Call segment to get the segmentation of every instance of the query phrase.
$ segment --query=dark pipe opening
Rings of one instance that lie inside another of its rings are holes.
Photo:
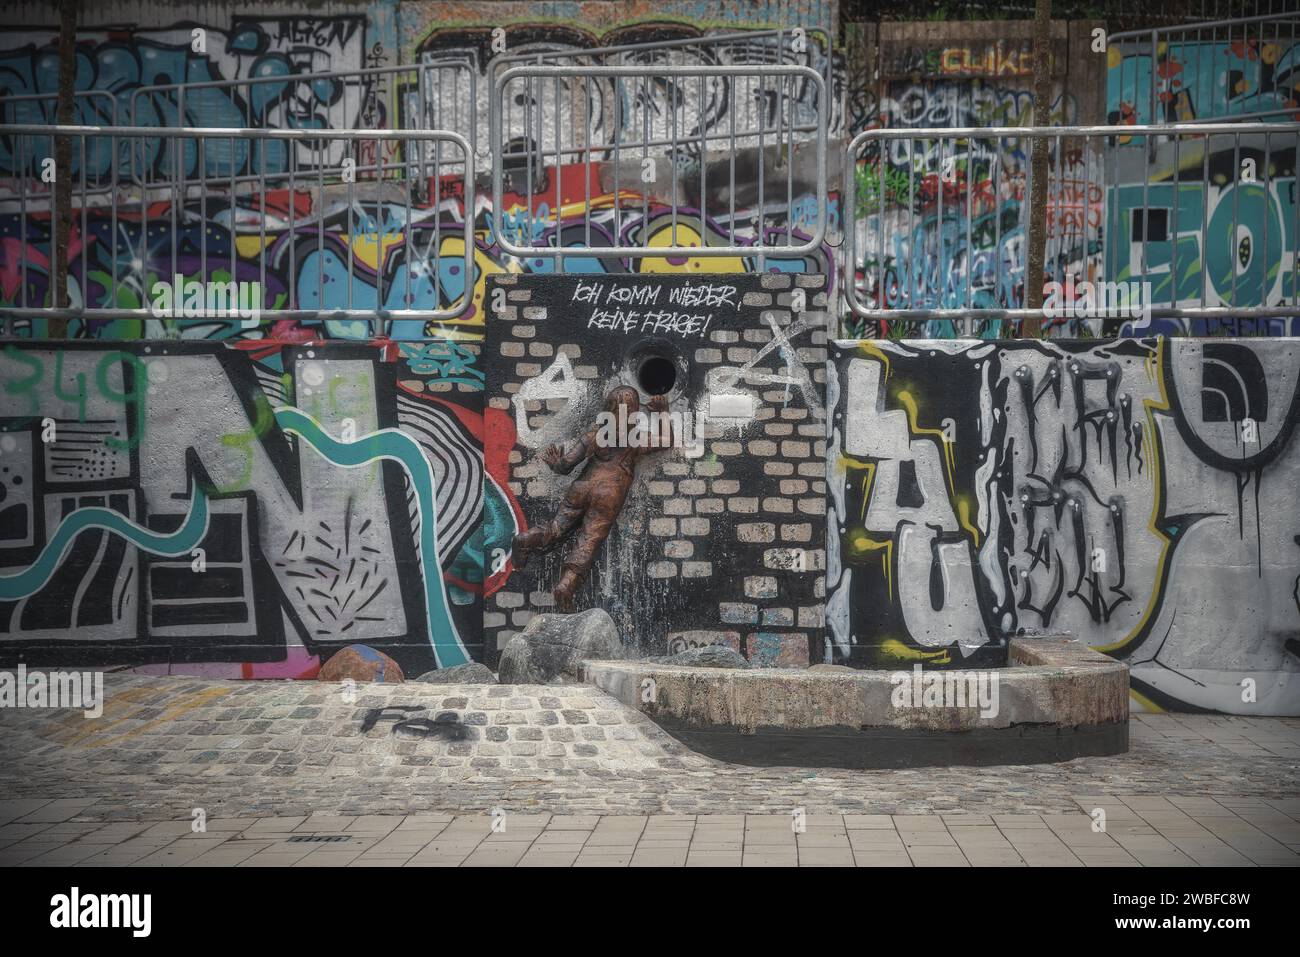
[[[650,355],[639,365],[637,372],[637,381],[642,391],[649,395],[659,395],[668,393],[675,385],[678,372],[676,364],[669,358],[658,355]]]

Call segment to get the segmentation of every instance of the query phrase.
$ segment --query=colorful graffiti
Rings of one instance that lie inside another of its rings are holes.
[[[1009,138],[1005,140],[891,140],[884,149],[871,143],[857,169],[857,257],[855,281],[859,299],[872,308],[1011,308],[1024,306],[1029,141]],[[1047,279],[1096,280],[1101,266],[1104,205],[1100,162],[1081,151],[1052,158],[1058,172],[1048,186],[1046,266]],[[1102,323],[1065,317],[1046,323],[1045,330],[1049,335],[1100,334]],[[983,338],[995,338],[1013,331],[1009,322],[985,319],[973,332]],[[926,336],[945,338],[955,335],[951,321],[934,319],[924,327]]]
[[[1199,180],[1122,185],[1109,190],[1107,233],[1110,237],[1105,274],[1119,281],[1147,282],[1151,304],[1223,306],[1276,306],[1297,300],[1296,184],[1293,147],[1282,171],[1276,164],[1266,182],[1203,182]],[[1225,324],[1221,320],[1160,320],[1154,322],[1155,331],[1200,334],[1215,332]],[[1231,323],[1281,335],[1300,333],[1300,316]],[[1123,325],[1123,334],[1141,334],[1152,331],[1150,323],[1134,322]]]
[[[526,55],[548,55],[550,63],[607,66],[634,66],[647,69],[651,79],[632,96],[617,96],[614,82],[606,78],[562,78],[554,94],[550,87],[536,95],[535,110],[541,111],[543,128],[586,129],[587,142],[635,142],[644,129],[664,130],[667,116],[674,115],[683,159],[697,159],[700,136],[735,129],[743,137],[762,126],[770,130],[780,122],[802,126],[816,122],[819,104],[816,85],[805,81],[780,85],[773,81],[761,93],[733,77],[712,77],[702,82],[654,75],[656,66],[722,66],[759,63],[810,67],[826,78],[827,124],[832,137],[843,131],[843,57],[829,45],[824,29],[766,31],[751,23],[717,28],[657,19],[620,25],[597,35],[586,24],[534,23],[504,25],[494,41],[499,15],[495,13],[473,28],[433,28],[415,44],[415,61],[424,64],[471,64],[479,70],[478,117],[487,116],[494,77]],[[528,142],[532,131],[524,129],[523,110],[509,108],[504,114],[504,141]]]
[[[503,494],[483,473],[482,392],[474,354],[457,344],[261,343],[9,344],[0,357],[0,657],[6,662],[67,660],[162,667],[181,672],[253,677],[307,676],[334,651],[356,642],[382,650],[416,672],[482,657],[483,550],[502,529],[482,517],[497,515]]]
[[[831,421],[829,518],[839,545],[829,548],[827,618],[832,659],[875,668],[915,662],[955,666],[997,657],[1007,638],[1024,633],[1067,633],[1130,663],[1137,700],[1149,706],[1260,714],[1296,714],[1300,706],[1300,531],[1294,507],[1300,482],[1300,448],[1291,435],[1300,420],[1300,343],[1295,340],[1201,341],[1154,338],[1094,342],[836,342],[828,384]]]
[[[75,91],[101,91],[110,97],[78,96],[76,122],[86,125],[112,125],[311,129],[384,128],[392,123],[389,91],[382,80],[360,76],[321,80],[294,79],[299,74],[359,70],[384,63],[383,29],[369,31],[365,14],[316,17],[231,17],[228,29],[186,21],[164,29],[82,29],[78,33]],[[22,28],[0,31],[0,94],[13,97],[57,92],[57,29]],[[234,157],[213,142],[209,176],[234,163],[237,172],[287,170],[290,161],[282,143]],[[54,123],[54,99],[26,99],[5,103],[4,120],[11,123]],[[143,142],[147,169],[172,169],[168,141]],[[100,179],[110,172],[112,157],[106,149],[88,154],[90,178]],[[227,80],[257,80],[257,84],[188,89],[182,99],[174,86]],[[294,168],[305,171],[322,159],[319,150],[300,149]],[[0,170],[13,171],[13,156],[0,150]],[[188,150],[186,163],[194,164],[193,150]]]
[[[1246,36],[1232,41],[1200,41],[1200,31],[1195,42],[1176,37],[1160,41],[1153,64],[1150,39],[1144,38],[1113,44],[1108,50],[1107,107],[1109,123],[1126,125],[1181,122],[1252,115],[1269,122],[1293,122],[1300,119],[1300,45],[1294,37],[1282,38],[1274,23],[1260,28],[1273,39]]]
[[[474,339],[482,335],[486,276],[499,272],[550,273],[558,268],[551,258],[518,259],[500,252],[490,200],[481,193],[474,198],[474,275],[464,276],[463,216],[467,215],[458,178],[440,184],[437,204],[420,206],[370,200],[360,188],[354,201],[313,191],[241,195],[233,206],[219,191],[174,210],[165,203],[149,207],[147,226],[138,209],[93,207],[74,216],[69,249],[70,299],[87,307],[146,308],[156,281],[170,282],[174,274],[205,282],[261,282],[264,309],[455,309],[465,306],[458,318],[436,322],[411,319],[390,320],[388,338],[407,341],[431,335]],[[549,189],[545,198],[535,194],[530,217],[527,197],[506,193],[506,229],[515,229],[514,240],[575,248],[619,237],[626,244],[667,245],[674,232],[682,245],[753,244],[760,235],[771,245],[806,236],[817,207],[811,197],[800,197],[793,205],[766,203],[761,222],[755,209],[737,208],[734,217],[726,202],[709,197],[710,211],[701,217],[697,206],[673,206],[629,190],[585,198],[586,165],[561,167],[559,205],[555,207],[554,169],[543,170]],[[295,320],[249,327],[227,319],[91,319],[75,321],[69,331],[76,338],[130,339],[174,335],[198,338],[313,337],[364,339],[376,333],[368,320]],[[24,221],[18,213],[0,214],[0,306],[51,302],[49,216],[30,212]],[[758,255],[715,259],[605,259],[572,255],[564,264],[567,272],[751,272],[759,270]],[[766,256],[766,270],[835,275],[833,251],[825,245],[815,256]],[[11,320],[18,336],[44,336],[47,319]],[[833,198],[829,213],[838,216],[838,200]]]

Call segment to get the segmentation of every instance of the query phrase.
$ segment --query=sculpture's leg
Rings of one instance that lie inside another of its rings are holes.
[[[594,562],[598,551],[611,531],[615,516],[605,515],[594,503],[587,513],[574,545],[565,560],[561,577],[553,591],[558,609],[566,612],[572,609],[574,593],[585,578]]]
[[[577,481],[570,486],[560,507],[551,521],[515,535],[512,540],[512,560],[515,568],[523,569],[532,553],[549,551],[571,534],[586,513],[589,496],[589,487],[586,481]]]

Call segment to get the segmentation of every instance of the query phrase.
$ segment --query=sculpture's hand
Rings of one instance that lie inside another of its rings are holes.
[[[557,444],[552,444],[542,452],[543,461],[554,470],[560,465],[563,460],[564,454],[563,448]]]

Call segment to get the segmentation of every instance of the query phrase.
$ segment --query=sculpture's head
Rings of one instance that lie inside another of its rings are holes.
[[[606,397],[605,404],[605,411],[617,415],[621,405],[625,410],[625,417],[629,418],[638,412],[640,408],[640,402],[639,395],[636,389],[629,386],[620,386],[611,390]]]

